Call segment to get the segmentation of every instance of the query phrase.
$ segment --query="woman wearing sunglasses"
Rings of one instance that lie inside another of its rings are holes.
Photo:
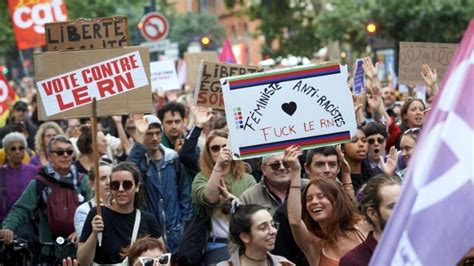
[[[288,198],[288,217],[292,232],[296,242],[305,255],[310,265],[337,266],[340,258],[346,253],[365,240],[367,233],[361,228],[362,218],[357,213],[352,200],[343,190],[342,186],[338,185],[334,180],[325,178],[312,180],[306,187],[302,193],[300,192],[302,187],[300,175],[301,167],[298,161],[298,157],[301,153],[300,147],[292,146],[285,151],[284,161],[290,166],[290,174],[291,180]]]
[[[22,162],[27,148],[27,141],[24,135],[18,132],[11,132],[4,137],[2,141],[3,146],[6,153],[6,157],[5,164],[1,165],[0,172],[0,197],[0,222],[6,217],[6,215],[13,205],[19,198],[31,180],[38,174],[39,170],[37,166],[25,163]]]
[[[241,265],[260,265],[264,266],[271,265],[275,266],[282,265],[296,265],[283,257],[271,254],[270,252],[275,246],[276,237],[279,224],[273,220],[272,215],[262,206],[256,204],[240,205],[237,199],[232,199],[229,203],[223,206],[222,211],[227,214],[231,212],[231,216],[229,229],[232,242],[238,244],[239,250],[232,255],[228,261],[218,263],[219,266],[232,265],[236,266]]]
[[[122,255],[128,257],[128,266],[167,266],[171,265],[171,253],[165,253],[165,248],[163,242],[156,238],[147,236],[137,240],[129,247],[125,249],[122,253]]]
[[[238,197],[248,188],[256,184],[255,179],[249,174],[245,172],[245,167],[243,161],[234,161],[230,150],[227,146],[228,138],[228,132],[223,130],[212,130],[206,140],[205,146],[202,152],[199,163],[201,171],[196,177],[192,185],[192,198],[197,207],[200,214],[210,217],[211,223],[210,227],[209,238],[205,248],[204,265],[214,265],[219,262],[229,258],[228,249],[229,216],[222,213],[220,207],[225,196],[228,193]]]
[[[77,254],[79,265],[89,265],[93,262],[97,264],[109,264],[128,263],[120,256],[120,251],[134,242],[138,237],[148,235],[158,238],[162,235],[158,230],[159,227],[155,218],[151,214],[137,209],[141,206],[142,198],[140,191],[140,172],[133,163],[127,162],[123,162],[112,168],[110,183],[110,188],[112,192],[112,200],[109,206],[101,208],[102,216],[96,215],[96,208],[91,209],[85,222],[81,236]],[[98,236],[101,231],[102,233],[101,245],[98,244]]]

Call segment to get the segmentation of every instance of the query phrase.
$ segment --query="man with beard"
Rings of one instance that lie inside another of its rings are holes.
[[[368,265],[386,224],[390,217],[397,200],[398,200],[401,188],[401,179],[397,176],[388,176],[380,174],[370,179],[362,189],[361,198],[361,211],[365,216],[367,220],[373,227],[373,231],[370,232],[365,241],[347,253],[340,259],[339,264],[340,266],[349,265],[353,266],[356,265]]]

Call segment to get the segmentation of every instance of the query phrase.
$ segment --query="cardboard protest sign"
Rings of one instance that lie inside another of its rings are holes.
[[[184,59],[186,63],[187,71],[186,83],[191,86],[195,86],[196,84],[196,80],[198,75],[198,71],[199,65],[201,60],[217,62],[218,60],[218,56],[216,52],[214,51],[202,51],[204,52],[196,53],[184,53]]]
[[[45,44],[45,31],[44,24],[57,21],[67,21],[67,11],[66,6],[63,0],[57,0],[53,1],[49,0],[37,0],[33,1],[15,0],[8,0],[9,9],[17,46],[19,50],[41,46]]]
[[[49,23],[45,24],[46,36],[46,47],[48,51],[73,50],[84,50],[108,48],[116,48],[126,46],[128,46],[128,31],[127,18],[123,16],[117,16],[115,17],[109,17],[89,19],[79,19],[72,21]]]
[[[438,80],[442,80],[443,76],[450,61],[457,47],[457,44],[437,43],[404,42],[400,42],[399,65],[399,84],[425,85],[424,81],[420,74],[421,66],[423,64],[428,64],[432,70],[434,68],[437,70]]]
[[[50,52],[35,54],[35,64],[37,85],[39,93],[38,103],[39,120],[51,120],[78,117],[86,117],[91,116],[91,103],[94,96],[97,100],[97,116],[103,116],[108,115],[150,112],[152,110],[151,89],[147,78],[150,74],[149,65],[149,53],[147,47],[128,47],[124,48],[80,51],[56,52]]]
[[[161,60],[163,61],[152,62],[150,65],[151,79],[151,83],[152,91],[155,92],[159,90],[171,90],[180,89],[180,86],[177,75],[174,62],[173,60]]]
[[[349,141],[355,132],[357,127],[351,93],[346,82],[348,74],[347,67],[343,67],[338,64],[327,64],[318,66],[309,66],[281,69],[273,71],[226,78],[221,79],[225,102],[226,117],[230,135],[230,144],[234,157],[244,159],[282,151],[290,145],[300,145],[304,149]]]
[[[364,72],[365,74],[362,64],[363,66],[363,59],[357,59],[355,63],[355,66],[353,78],[353,89],[354,95],[359,95],[364,89]]]
[[[218,110],[224,110],[224,103],[220,81],[221,78],[246,74],[253,73],[260,71],[260,67],[242,66],[242,65],[218,63],[217,62],[201,61],[199,68],[198,77],[194,93],[194,104],[198,106],[211,107]]]

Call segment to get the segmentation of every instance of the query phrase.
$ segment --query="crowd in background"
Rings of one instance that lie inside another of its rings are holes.
[[[363,66],[367,78],[364,93],[352,96],[358,127],[350,142],[303,151],[297,146],[288,147],[285,152],[248,160],[233,160],[228,144],[228,132],[224,113],[204,107],[191,106],[192,89],[155,94],[152,114],[133,114],[125,116],[103,117],[98,121],[97,150],[100,157],[99,176],[95,175],[90,120],[85,118],[56,121],[38,121],[36,91],[34,81],[27,76],[13,86],[20,99],[11,103],[8,113],[0,123],[1,201],[0,211],[1,235],[6,243],[13,241],[15,236],[27,239],[37,262],[55,263],[59,256],[47,243],[53,243],[59,235],[71,243],[59,259],[70,256],[78,260],[65,260],[69,266],[77,261],[81,265],[99,264],[150,265],[154,263],[191,265],[367,265],[398,197],[401,184],[408,166],[430,105],[438,90],[437,71],[424,64],[420,73],[426,83],[426,102],[416,97],[412,86],[403,94],[391,80],[381,82],[377,78],[377,67],[366,57]],[[73,213],[57,211],[50,199],[64,197],[73,191],[70,208],[77,208]],[[96,178],[100,184],[100,203],[101,215],[97,215],[97,203],[94,197]],[[56,217],[70,215],[70,224]],[[69,190],[59,196],[59,188]],[[347,82],[352,89],[352,79]]]

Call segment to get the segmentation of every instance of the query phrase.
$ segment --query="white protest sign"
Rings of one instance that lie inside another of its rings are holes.
[[[351,93],[346,82],[348,74],[347,67],[332,63],[326,65],[297,67],[233,77],[222,78],[221,81],[224,97],[226,115],[230,136],[230,145],[234,157],[243,159],[257,157],[267,154],[280,152],[291,145],[299,145],[304,149],[346,142],[350,140],[357,128]]]
[[[179,89],[180,87],[175,67],[174,60],[161,60],[163,61],[151,62],[150,67],[151,79],[152,91],[155,92],[159,90],[164,90],[162,91]]]
[[[47,117],[82,106],[91,102],[94,97],[98,101],[149,85],[145,70],[139,51],[135,51],[68,72],[37,82],[38,87],[45,111]]]

